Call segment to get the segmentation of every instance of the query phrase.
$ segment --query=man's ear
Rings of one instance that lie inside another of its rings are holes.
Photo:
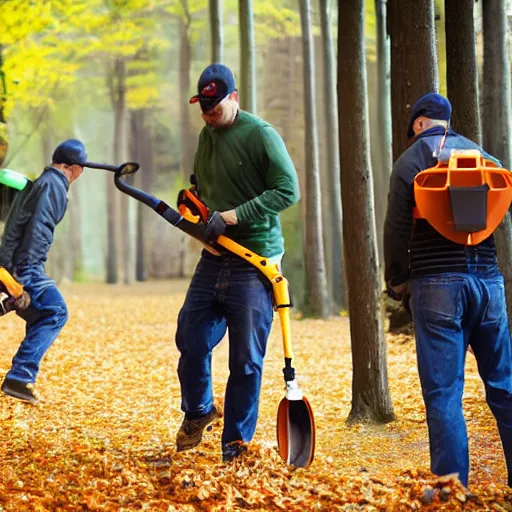
[[[418,116],[413,123],[412,127],[415,134],[415,135],[419,134],[423,130],[423,126],[425,118],[422,116]]]
[[[230,94],[230,99],[234,100],[235,101],[239,102],[239,94],[237,89]]]

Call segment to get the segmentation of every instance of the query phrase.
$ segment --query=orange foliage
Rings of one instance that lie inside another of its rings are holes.
[[[386,425],[346,425],[351,399],[351,360],[347,318],[293,321],[292,328],[299,383],[314,409],[317,426],[317,454],[310,469],[288,468],[279,458],[276,447],[275,416],[280,399],[284,396],[282,350],[277,319],[270,340],[264,375],[258,430],[248,452],[229,465],[220,461],[220,428],[211,430],[197,449],[176,454],[173,439],[182,419],[176,369],[178,354],[173,341],[177,314],[184,297],[185,282],[160,282],[131,286],[77,285],[62,287],[70,309],[70,321],[43,361],[37,389],[42,401],[35,406],[26,405],[2,395],[0,399],[0,511],[218,511],[334,511],[485,510],[512,511],[512,492],[506,485],[506,472],[495,422],[487,408],[473,358],[469,355],[464,403],[471,444],[470,490],[464,489],[454,475],[438,479],[427,471],[429,463],[427,433],[415,362],[414,343],[408,335],[389,337],[388,353],[390,385],[397,421]],[[24,323],[12,314],[0,320],[0,378],[6,373],[23,331]],[[214,392],[221,402],[227,375],[227,343],[221,343],[214,355]]]

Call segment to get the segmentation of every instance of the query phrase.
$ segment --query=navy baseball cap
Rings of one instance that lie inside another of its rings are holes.
[[[213,63],[206,68],[202,73],[198,82],[198,94],[191,97],[189,101],[191,104],[199,102],[202,111],[207,112],[213,108],[231,93],[237,90],[234,76],[231,70],[226,66],[220,63]]]
[[[450,122],[452,107],[448,99],[437,93],[432,92],[424,95],[417,100],[412,107],[409,115],[408,132],[408,137],[410,138],[414,137],[413,124],[418,117],[423,116],[432,119],[442,120]]]
[[[53,154],[52,159],[52,163],[61,164],[86,166],[88,165],[86,152],[83,143],[76,139],[68,139],[58,145]]]

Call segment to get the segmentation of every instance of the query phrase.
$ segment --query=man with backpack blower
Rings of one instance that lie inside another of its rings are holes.
[[[1,385],[2,393],[25,402],[34,403],[38,401],[32,389],[37,377],[42,359],[67,321],[68,315],[66,304],[54,281],[45,274],[45,264],[53,239],[55,227],[64,217],[67,206],[67,195],[70,184],[80,177],[84,167],[90,165],[84,146],[79,140],[68,139],[57,146],[52,157],[52,162],[34,182],[29,182],[16,196],[7,218],[0,248],[0,267],[4,293],[2,315],[13,309],[26,323],[26,334]],[[18,297],[12,297],[21,293],[18,288],[24,292]]]
[[[392,171],[384,236],[385,276],[389,294],[397,300],[409,301],[415,328],[418,368],[426,410],[430,447],[431,470],[439,476],[457,472],[462,483],[467,487],[469,468],[468,440],[462,406],[465,358],[468,347],[472,348],[485,389],[487,402],[496,419],[508,470],[508,484],[512,485],[512,350],[505,299],[503,278],[498,267],[496,249],[492,232],[507,212],[511,202],[503,198],[500,214],[492,218],[492,205],[495,209],[501,194],[510,194],[510,187],[501,186],[510,181],[510,172],[501,168],[498,162],[474,143],[450,128],[451,105],[447,99],[436,93],[428,93],[417,100],[409,114],[408,135],[414,142],[397,160]],[[448,166],[441,168],[443,152],[449,156]],[[424,179],[432,179],[422,191],[421,173]],[[494,177],[498,189],[488,193],[495,186],[488,176]],[[483,175],[486,183],[476,183],[475,176],[480,181]],[[439,215],[444,211],[450,215],[444,219]],[[445,194],[442,183],[449,184]],[[480,210],[482,219],[474,216]],[[451,161],[456,165],[451,172]],[[476,165],[483,158],[484,164]]]

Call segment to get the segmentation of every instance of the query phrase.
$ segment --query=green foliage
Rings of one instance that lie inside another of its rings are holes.
[[[297,11],[289,8],[285,8],[275,1],[269,0],[259,0],[254,2],[255,31],[258,38],[278,38],[288,36],[296,36],[300,35],[300,19]]]

